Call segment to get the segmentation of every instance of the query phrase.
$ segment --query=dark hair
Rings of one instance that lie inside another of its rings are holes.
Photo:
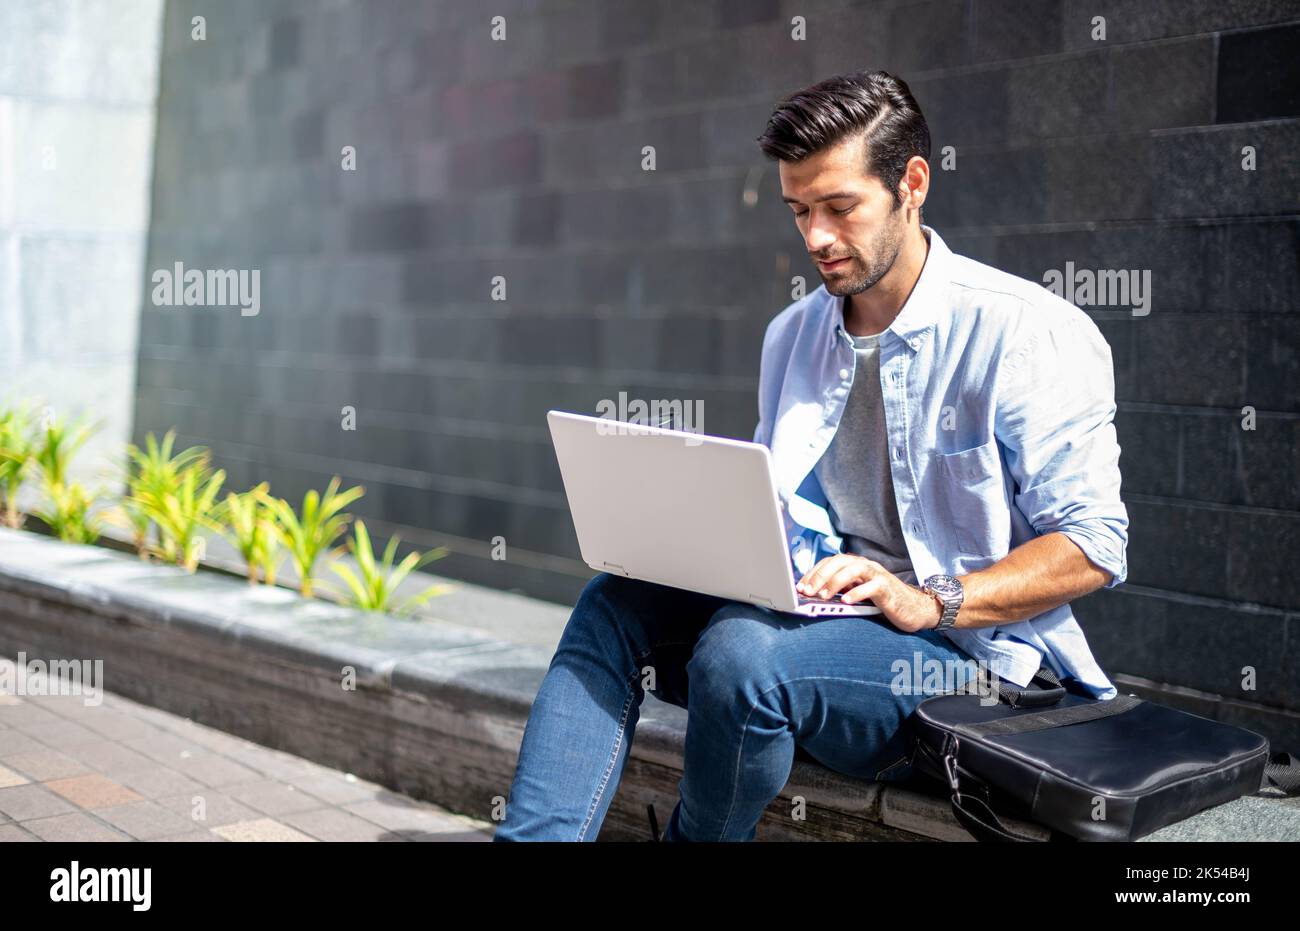
[[[931,139],[927,123],[906,82],[884,71],[863,71],[829,78],[790,95],[778,104],[757,142],[767,158],[796,162],[854,135],[865,134],[867,145],[867,172],[877,177],[894,196],[896,205],[902,201],[898,188],[910,157],[919,156],[929,160]]]

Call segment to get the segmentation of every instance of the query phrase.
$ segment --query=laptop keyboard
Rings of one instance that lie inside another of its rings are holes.
[[[826,598],[812,597],[801,595],[797,595],[799,604],[819,603],[823,604],[838,603],[842,603],[841,593],[836,593]]]

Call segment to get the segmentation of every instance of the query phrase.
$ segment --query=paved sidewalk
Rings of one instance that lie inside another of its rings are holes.
[[[298,757],[264,747],[106,692],[100,705],[87,705],[84,695],[42,696],[29,678],[23,694],[0,694],[0,841],[490,841],[494,825],[458,815]],[[14,660],[0,657],[0,671],[8,683],[14,683]]]

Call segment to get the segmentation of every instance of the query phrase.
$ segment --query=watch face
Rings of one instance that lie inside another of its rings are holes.
[[[927,587],[941,595],[955,595],[962,591],[962,587],[959,581],[954,577],[947,575],[938,575],[930,577],[926,581]]]

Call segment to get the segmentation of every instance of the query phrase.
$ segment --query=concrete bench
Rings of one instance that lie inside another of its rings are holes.
[[[0,530],[0,653],[15,659],[103,659],[104,688],[233,734],[337,768],[465,814],[489,820],[507,795],[532,698],[545,675],[567,608],[465,584],[430,604],[433,620],[386,619],[208,571],[193,576],[104,548],[68,545],[33,533]],[[886,785],[845,777],[803,757],[797,759],[789,783],[759,824],[759,840],[971,840],[951,816],[946,798],[917,786]],[[654,802],[662,826],[677,799],[686,722],[686,711],[647,695],[624,775],[599,839],[644,840],[650,837],[645,805]],[[1245,798],[1167,828],[1146,839],[1300,839],[1300,799]],[[516,636],[508,641],[482,624],[490,617],[507,614]],[[1044,829],[1013,821],[1023,833],[1046,837]],[[803,819],[791,817],[795,798],[803,798]],[[342,686],[347,668],[355,670],[355,689]]]

